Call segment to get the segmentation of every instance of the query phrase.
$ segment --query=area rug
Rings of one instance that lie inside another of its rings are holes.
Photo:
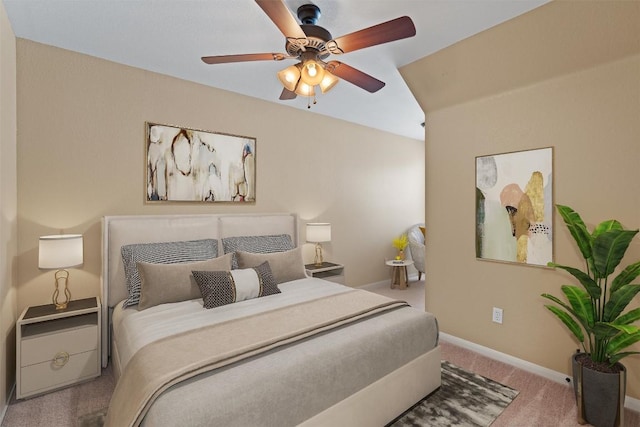
[[[442,377],[442,383],[441,387],[408,410],[386,427],[485,427],[491,425],[518,394],[516,390],[484,377],[467,371],[443,360],[441,367]],[[99,427],[103,426],[106,409],[82,416],[78,423],[80,427]]]
[[[78,424],[79,427],[103,427],[106,416],[107,409],[104,409],[88,414],[79,417]]]
[[[518,391],[487,378],[467,371],[444,360],[441,365],[442,379],[442,384],[440,388],[419,402],[391,423],[386,427],[407,427],[414,426],[447,427],[457,426],[471,427],[490,426],[518,394]]]

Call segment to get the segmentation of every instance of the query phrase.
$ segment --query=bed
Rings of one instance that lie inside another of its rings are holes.
[[[378,295],[305,275],[298,241],[298,222],[295,214],[253,214],[221,215],[191,215],[108,216],[103,218],[103,268],[102,277],[103,323],[102,365],[111,360],[117,383],[105,425],[186,426],[284,426],[291,425],[318,426],[383,426],[440,386],[440,358],[437,323],[433,315]],[[136,304],[124,307],[123,301],[131,301],[131,267],[123,262],[123,249],[153,247],[156,252],[166,244],[204,242],[217,251],[215,260],[203,252],[202,259],[164,266],[137,262],[143,285]],[[228,296],[220,290],[220,271],[193,272],[203,295],[177,298],[156,292],[160,283],[176,271],[221,261],[234,263],[235,297],[246,295],[237,302],[219,302]],[[246,270],[264,286],[265,296],[251,296],[240,288]],[[285,237],[293,247],[279,246]]]

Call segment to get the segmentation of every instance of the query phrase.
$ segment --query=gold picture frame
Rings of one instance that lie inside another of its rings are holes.
[[[256,202],[256,138],[202,130],[150,122],[145,122],[146,133],[145,150],[146,167],[145,182],[145,202],[150,203],[177,202],[191,202],[212,203],[216,202],[251,203]]]
[[[476,259],[518,263],[537,266],[544,266],[553,261],[553,147],[536,149],[476,157]]]

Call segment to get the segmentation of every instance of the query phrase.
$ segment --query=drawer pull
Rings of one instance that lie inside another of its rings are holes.
[[[54,366],[59,367],[63,367],[69,360],[69,355],[67,352],[61,351],[54,356],[53,361]]]

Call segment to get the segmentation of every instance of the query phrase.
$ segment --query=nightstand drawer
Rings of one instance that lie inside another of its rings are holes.
[[[58,359],[57,363],[63,366],[57,366],[55,361],[51,360],[21,368],[21,382],[20,386],[22,396],[26,396],[32,394],[74,383],[81,380],[99,376],[99,371],[97,371],[98,361],[98,352],[95,348],[94,350],[77,354],[69,355],[68,360],[65,364],[63,358]]]
[[[78,316],[67,319],[61,319],[67,321],[67,327],[55,333],[46,333],[34,328],[44,324],[29,325],[35,327],[31,330],[25,330],[21,344],[21,368],[43,362],[51,362],[59,352],[64,352],[70,355],[86,352],[97,349],[98,328],[97,324],[81,324],[80,319],[84,316]]]

